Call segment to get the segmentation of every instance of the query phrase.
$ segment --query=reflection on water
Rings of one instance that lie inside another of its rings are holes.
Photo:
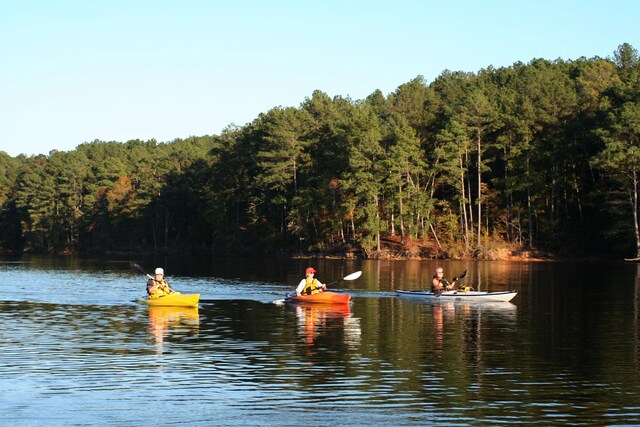
[[[149,333],[154,338],[156,345],[156,352],[160,354],[163,352],[163,344],[167,336],[182,334],[190,334],[197,335],[199,331],[199,313],[197,307],[190,307],[148,306],[149,324]]]
[[[299,335],[303,337],[307,347],[307,355],[317,355],[318,349],[327,343],[341,341],[350,347],[355,347],[359,345],[361,332],[359,323],[359,319],[352,316],[350,304],[294,304],[295,312],[296,312],[298,331]]]
[[[0,267],[0,426],[75,426],[252,425],[287,426],[310,425],[640,425],[639,310],[640,272],[628,266],[517,265],[480,264],[470,269],[469,278],[483,279],[483,287],[493,286],[492,278],[520,291],[514,302],[504,303],[428,302],[396,298],[388,289],[419,287],[420,264],[369,264],[353,290],[353,303],[346,305],[277,305],[269,303],[290,289],[290,283],[266,283],[252,277],[252,281],[183,276],[176,280],[185,291],[204,294],[200,309],[153,307],[132,303],[142,288],[138,275],[110,272],[105,266],[94,271],[75,261],[68,270],[58,263],[30,272],[27,265]],[[324,274],[339,277],[359,266],[337,264],[332,272],[331,260],[322,262]],[[225,267],[225,274],[235,278],[230,262]],[[102,293],[91,292],[95,283],[101,285]],[[462,266],[450,265],[448,271],[461,271]],[[246,266],[238,261],[238,278]]]

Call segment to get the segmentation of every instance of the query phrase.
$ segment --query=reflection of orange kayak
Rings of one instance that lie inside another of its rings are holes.
[[[313,303],[336,304],[341,304],[348,303],[351,297],[347,294],[336,293],[328,291],[324,292],[318,293],[317,294],[296,296],[295,294],[290,295],[284,300],[288,302],[305,303]]]
[[[333,303],[331,304],[300,304],[296,306],[298,311],[300,310],[306,313],[310,313],[316,316],[322,316],[326,318],[333,318],[337,319],[342,318],[346,318],[351,316],[351,308],[349,303]]]
[[[334,332],[344,329],[345,322],[351,317],[350,304],[346,303],[320,304],[304,304],[294,303],[298,321],[299,333],[304,337],[309,350],[310,355],[316,354],[317,339],[321,336],[331,335]]]
[[[151,299],[141,299],[141,302],[151,306],[166,306],[189,307],[197,307],[198,305],[200,294],[183,294],[176,292],[159,298]]]

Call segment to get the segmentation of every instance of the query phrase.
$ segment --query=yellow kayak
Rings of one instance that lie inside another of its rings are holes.
[[[148,299],[144,298],[140,301],[150,306],[169,306],[192,307],[197,307],[199,302],[200,294],[181,294],[180,292],[176,292],[159,298],[152,299]]]

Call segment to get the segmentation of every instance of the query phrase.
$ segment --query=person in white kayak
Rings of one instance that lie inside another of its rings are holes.
[[[440,292],[453,289],[455,287],[447,281],[444,277],[444,271],[442,267],[437,267],[435,270],[435,274],[432,280],[432,286],[431,288],[432,292]]]
[[[312,267],[308,267],[306,270],[306,277],[302,279],[296,289],[296,296],[304,295],[308,295],[320,293],[326,291],[326,285],[321,283],[318,279],[317,280],[314,276],[317,271]]]
[[[154,299],[162,297],[170,294],[174,292],[170,287],[168,282],[164,278],[164,272],[163,268],[155,268],[155,274],[154,278],[150,278],[147,282],[147,289],[148,299]]]

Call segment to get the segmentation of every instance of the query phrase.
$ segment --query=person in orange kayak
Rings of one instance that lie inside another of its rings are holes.
[[[317,280],[314,276],[317,271],[312,267],[308,267],[306,270],[306,277],[302,279],[296,289],[296,296],[304,295],[308,295],[320,293],[326,290],[326,285],[321,283],[318,279]]]
[[[149,278],[147,283],[147,287],[148,299],[154,299],[159,298],[163,296],[168,295],[174,292],[170,287],[168,282],[164,278],[164,272],[163,268],[155,268],[155,278]]]

